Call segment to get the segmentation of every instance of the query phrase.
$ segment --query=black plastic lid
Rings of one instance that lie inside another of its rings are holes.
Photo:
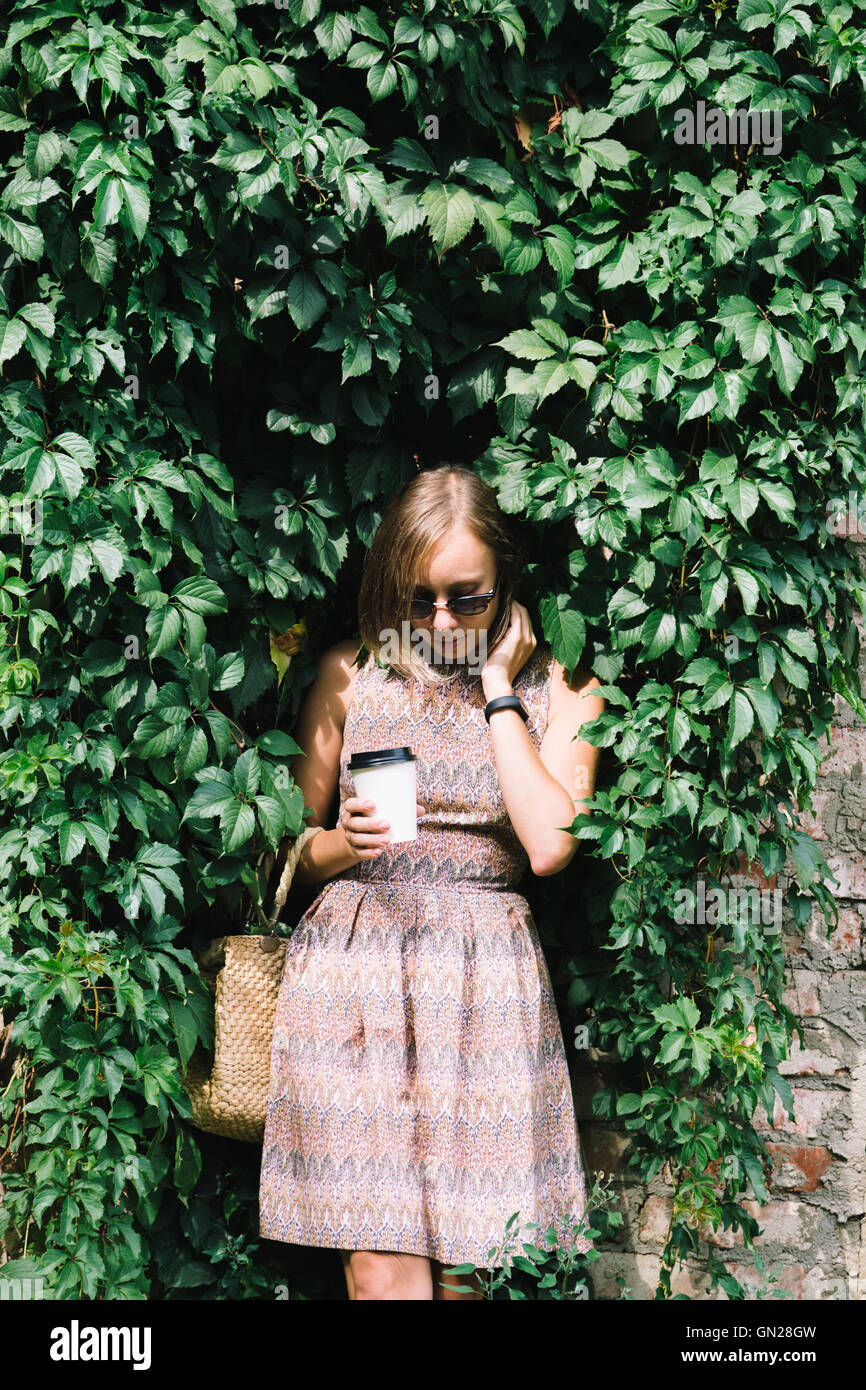
[[[369,767],[393,764],[416,760],[411,748],[407,746],[394,748],[353,753],[348,764],[348,771],[362,770]]]

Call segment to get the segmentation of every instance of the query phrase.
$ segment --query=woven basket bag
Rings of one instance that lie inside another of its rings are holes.
[[[198,1043],[180,1079],[192,1102],[192,1123],[199,1129],[226,1137],[258,1143],[263,1142],[269,1089],[272,1039],[278,994],[285,958],[287,939],[273,934],[303,847],[322,827],[306,827],[290,849],[275,896],[272,917],[268,921],[272,934],[216,937],[197,958],[202,976],[215,995],[213,1062]]]

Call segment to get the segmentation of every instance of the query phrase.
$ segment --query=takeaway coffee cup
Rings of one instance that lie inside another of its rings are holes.
[[[391,843],[417,840],[417,799],[416,760],[410,747],[394,748],[354,753],[348,762],[348,771],[354,780],[359,798],[375,802],[375,816],[389,822],[388,836]]]

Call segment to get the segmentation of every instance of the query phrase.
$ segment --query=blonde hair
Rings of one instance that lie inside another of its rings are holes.
[[[399,644],[406,660],[382,662],[383,630],[398,631],[402,622],[409,623],[409,611],[418,570],[432,549],[455,528],[466,529],[494,552],[499,568],[499,611],[487,634],[487,652],[491,651],[507,630],[515,583],[524,559],[520,547],[490,485],[464,464],[443,463],[420,472],[398,491],[386,508],[365,558],[359,593],[359,630],[364,648],[373,653],[375,660],[404,676],[413,676],[432,685],[450,678],[426,663],[412,644]]]

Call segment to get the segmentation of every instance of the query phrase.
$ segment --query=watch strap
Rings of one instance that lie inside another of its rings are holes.
[[[484,710],[485,718],[489,724],[491,714],[500,709],[511,708],[516,710],[527,723],[530,718],[518,695],[513,694],[494,698],[487,703]]]

